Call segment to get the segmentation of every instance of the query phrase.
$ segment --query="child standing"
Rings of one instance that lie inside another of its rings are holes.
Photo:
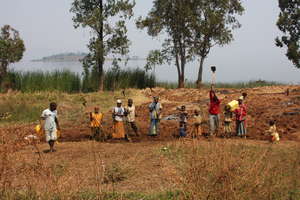
[[[188,114],[186,110],[186,108],[183,104],[183,107],[182,105],[180,109],[179,107],[180,114],[179,112],[179,133],[180,137],[186,137],[187,126],[187,122]]]
[[[93,112],[90,113],[90,119],[91,135],[91,139],[99,140],[100,138],[100,133],[103,140],[104,138],[101,133],[102,123],[103,118],[103,114],[100,112],[99,111],[99,107],[95,107]]]
[[[195,109],[193,118],[194,122],[193,125],[193,129],[191,137],[193,138],[197,138],[202,135],[202,129],[201,125],[202,121],[202,116],[201,116],[199,111],[197,109],[196,111]]]
[[[135,136],[139,136],[138,130],[135,120],[136,115],[135,104],[134,106],[133,101],[132,99],[128,99],[128,104],[126,108],[125,109],[125,114],[127,117],[127,121],[134,132],[135,134]]]
[[[227,137],[231,137],[232,131],[231,123],[232,121],[233,113],[231,111],[231,107],[228,105],[226,105],[224,109],[224,136]]]
[[[238,99],[239,107],[233,112],[235,112],[236,118],[236,128],[237,136],[238,136],[246,138],[246,133],[247,135],[246,128],[246,121],[247,111],[246,106],[243,102],[243,99],[241,98]]]
[[[269,130],[265,131],[270,135],[270,142],[275,143],[279,142],[280,141],[280,137],[277,131],[276,125],[275,121],[271,120],[269,123]]]

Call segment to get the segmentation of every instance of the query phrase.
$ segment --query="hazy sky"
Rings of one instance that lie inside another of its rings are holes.
[[[228,45],[221,48],[217,47],[213,49],[205,63],[205,80],[209,80],[209,66],[214,65],[218,66],[218,79],[224,81],[255,80],[259,79],[270,80],[278,80],[286,82],[300,82],[300,70],[294,68],[284,55],[285,51],[274,46],[274,38],[280,34],[276,26],[276,22],[279,11],[277,0],[244,0],[245,13],[240,19],[243,28],[234,31],[235,41]],[[72,15],[69,11],[72,0],[0,0],[0,25],[9,24],[19,31],[25,42],[26,48],[26,52],[23,61],[39,58],[57,53],[68,52],[85,52],[90,34],[88,30],[74,29],[72,21]],[[129,36],[132,41],[131,51],[130,55],[137,55],[145,58],[149,50],[158,48],[161,41],[150,38],[144,31],[136,30],[133,21],[129,26]],[[152,0],[136,0],[135,17],[142,15],[146,15],[152,6]],[[164,66],[157,69],[159,73],[166,74],[166,80],[176,80],[176,71],[175,67]],[[187,78],[190,80],[195,80],[197,71],[198,62],[194,62],[187,65]],[[167,76],[170,72],[173,76]]]

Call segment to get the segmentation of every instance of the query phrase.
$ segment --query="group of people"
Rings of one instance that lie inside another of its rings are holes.
[[[246,138],[247,131],[246,130],[246,123],[247,109],[244,102],[248,94],[244,93],[236,100],[234,100],[226,104],[224,108],[224,131],[220,134],[219,134],[221,107],[221,101],[216,94],[212,87],[209,94],[210,101],[208,110],[209,114],[209,130],[208,137],[220,135],[224,137],[240,136]],[[112,138],[117,139],[125,139],[130,141],[130,138],[128,134],[128,128],[126,132],[126,126],[131,128],[135,136],[139,136],[140,134],[136,122],[136,109],[132,99],[128,99],[127,106],[122,106],[122,101],[118,99],[115,106],[112,110],[113,127],[112,128]],[[202,126],[204,121],[203,116],[200,110],[195,110],[193,115],[190,117],[184,105],[176,109],[179,110],[178,118],[179,122],[179,137],[184,137],[188,136],[187,132],[188,126],[188,121],[192,121],[192,128],[189,133],[192,138],[196,138],[203,135],[203,130]],[[46,140],[49,144],[51,152],[55,152],[54,145],[57,138],[57,134],[60,128],[57,116],[57,103],[50,103],[50,107],[42,112],[41,119],[45,121],[44,128]],[[150,123],[148,135],[154,137],[159,135],[160,127],[160,122],[162,118],[162,112],[163,108],[158,97],[153,97],[153,101],[148,107],[150,115]],[[103,119],[103,113],[101,113],[99,107],[95,107],[93,112],[91,112],[89,116],[91,131],[91,138],[104,141],[105,139],[105,135],[102,131]],[[279,134],[277,133],[275,121],[270,121],[270,128],[267,132],[271,137],[270,141],[275,142],[279,141]],[[236,126],[235,135],[231,126],[235,115]]]
[[[207,135],[208,137],[220,135],[224,137],[230,137],[234,135],[232,128],[233,116],[235,113],[236,123],[236,135],[242,137],[246,137],[246,120],[247,110],[244,101],[247,95],[246,93],[243,93],[241,97],[238,98],[238,100],[234,100],[230,102],[225,106],[224,111],[224,131],[220,134],[219,134],[221,107],[221,101],[216,94],[212,87],[209,93],[209,99],[210,99],[208,112],[209,114],[209,132]],[[192,128],[189,135],[193,138],[195,138],[203,135],[203,130],[202,126],[204,123],[203,115],[201,114],[200,110],[195,110],[192,117],[189,116],[185,106],[182,106],[176,109],[179,110],[179,137],[187,137],[187,125],[188,119],[193,122]]]

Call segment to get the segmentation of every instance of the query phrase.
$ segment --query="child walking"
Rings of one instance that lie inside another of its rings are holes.
[[[90,119],[91,135],[91,139],[98,140],[99,140],[101,136],[101,140],[104,140],[104,137],[102,133],[101,135],[102,122],[103,118],[103,114],[100,112],[99,111],[99,107],[95,107],[93,112],[90,113]]]

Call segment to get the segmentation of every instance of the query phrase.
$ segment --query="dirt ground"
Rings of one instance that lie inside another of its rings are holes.
[[[289,140],[300,141],[300,86],[274,86],[270,87],[264,87],[240,90],[236,89],[217,89],[217,94],[221,100],[221,104],[222,110],[227,103],[241,96],[242,91],[248,94],[245,102],[248,110],[247,121],[247,134],[249,139],[265,140],[267,137],[264,133],[268,128],[268,122],[271,120],[276,120],[280,136],[284,140]],[[195,109],[200,109],[205,121],[203,128],[204,133],[208,133],[208,108],[209,100],[208,95],[209,91],[205,89],[168,89],[157,88],[153,89],[146,89],[135,93],[133,100],[135,101],[137,118],[136,119],[141,137],[132,137],[133,142],[148,141],[168,141],[174,139],[174,135],[178,135],[178,120],[167,120],[163,119],[161,122],[161,135],[156,138],[151,138],[147,137],[149,125],[149,117],[148,106],[152,100],[152,96],[159,96],[163,107],[163,117],[171,116],[179,113],[176,109],[178,106],[185,105],[190,116],[192,116]],[[69,141],[85,141],[89,139],[90,132],[88,118],[88,111],[92,108],[86,108],[86,113],[83,113],[81,118],[77,118],[76,121],[61,121],[62,127],[62,134],[60,141],[64,142]],[[112,134],[112,127],[111,112],[104,112],[104,117],[103,132],[107,135]],[[26,124],[21,126],[14,126],[3,128],[0,130],[10,129],[11,131],[17,129],[27,130],[26,133],[33,133],[35,124]],[[190,132],[192,122],[188,122],[188,132]],[[222,122],[219,132],[222,133],[223,129],[223,123]],[[131,133],[133,131],[128,127],[126,127],[127,132]],[[221,112],[221,123],[223,119],[223,115]],[[127,96],[124,101],[128,98],[132,98],[131,96]],[[289,95],[285,94],[289,89]]]
[[[269,120],[276,120],[280,135],[283,140],[295,140],[299,141],[300,137],[300,86],[274,86],[272,87],[266,87],[240,90],[232,89],[218,89],[217,94],[222,102],[222,109],[230,101],[238,98],[242,92],[246,92],[248,96],[245,102],[248,110],[247,122],[249,139],[256,139],[263,140],[267,138],[263,133],[267,130]],[[185,105],[190,116],[192,116],[195,109],[201,110],[205,120],[208,120],[208,107],[209,101],[208,94],[209,90],[185,89],[168,90],[157,88],[143,90],[142,93],[145,97],[140,101],[136,101],[137,119],[137,123],[141,134],[141,138],[133,138],[134,141],[148,140],[147,136],[149,124],[149,119],[148,106],[151,101],[151,96],[159,96],[163,106],[163,117],[179,113],[176,109],[178,106]],[[83,140],[88,137],[89,130],[86,124],[79,123],[76,125],[71,122],[69,124],[65,124],[62,139],[64,141],[74,141]],[[161,120],[161,135],[155,140],[168,140],[172,139],[174,135],[177,135],[178,129],[178,122],[175,120]],[[109,135],[111,131],[112,124],[111,119],[111,113],[105,113],[105,117],[104,132]],[[204,126],[204,133],[208,132],[207,122]],[[223,128],[223,123],[219,131],[222,132]],[[285,93],[289,89],[289,96]],[[127,132],[131,132],[129,127]],[[220,118],[223,119],[222,113]]]
[[[208,119],[208,90],[186,89],[167,90],[159,88],[143,90],[136,94],[134,99],[137,111],[137,123],[141,137],[132,137],[133,143],[117,140],[109,140],[105,142],[95,142],[89,140],[88,113],[91,107],[82,112],[82,117],[75,121],[61,121],[62,135],[56,147],[59,152],[53,153],[45,153],[49,146],[42,141],[36,145],[24,140],[24,136],[34,133],[35,123],[31,123],[6,126],[0,129],[0,135],[9,136],[10,140],[5,140],[0,137],[0,141],[3,145],[0,152],[1,158],[0,168],[5,173],[0,179],[2,183],[17,189],[34,187],[35,191],[45,191],[63,194],[73,193],[87,189],[95,191],[100,190],[107,191],[153,193],[182,189],[182,168],[187,164],[182,164],[184,152],[194,146],[200,147],[201,151],[214,152],[215,149],[219,149],[219,153],[214,154],[214,160],[218,160],[223,153],[221,148],[233,149],[242,147],[239,151],[244,152],[244,146],[250,147],[245,151],[255,157],[266,153],[272,155],[272,150],[276,151],[276,156],[280,157],[283,152],[295,152],[299,145],[300,137],[300,86],[275,86],[241,90],[231,89],[218,89],[217,94],[222,102],[222,107],[230,101],[238,98],[242,92],[248,92],[246,103],[248,110],[248,139],[233,138],[229,139],[217,138],[209,142],[205,137],[195,140],[190,138],[178,139],[174,137],[178,132],[178,122],[174,120],[162,120],[160,136],[153,138],[147,136],[149,123],[148,106],[154,96],[159,96],[163,106],[163,117],[178,114],[177,106],[185,105],[189,114],[192,115],[195,109],[200,109],[205,119]],[[263,132],[268,128],[268,123],[270,119],[277,120],[277,125],[282,141],[278,144],[271,146]],[[104,133],[110,135],[112,128],[111,112],[104,112]],[[105,181],[105,177],[113,178],[122,178],[123,174],[125,179],[114,182]],[[208,133],[208,126],[206,122],[203,127],[204,133]],[[261,167],[265,166],[264,158],[262,158]],[[239,159],[231,154],[228,158]],[[186,157],[193,155],[187,153]],[[206,162],[211,162],[208,157]],[[289,95],[285,92],[289,89]],[[249,160],[248,166],[253,160]],[[224,128],[221,126],[220,131]]]

